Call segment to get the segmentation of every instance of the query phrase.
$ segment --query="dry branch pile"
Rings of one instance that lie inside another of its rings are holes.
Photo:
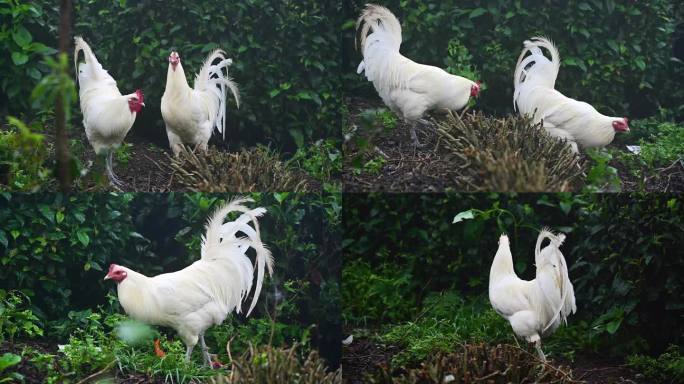
[[[264,147],[248,148],[236,153],[221,152],[211,147],[206,153],[187,149],[182,150],[177,158],[169,156],[168,166],[173,173],[173,184],[171,189],[182,189],[207,192],[225,192],[284,191],[306,192],[314,189],[312,181],[301,171],[289,167],[281,161],[276,153]]]

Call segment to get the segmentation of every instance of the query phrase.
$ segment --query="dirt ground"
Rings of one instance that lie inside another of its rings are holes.
[[[342,363],[344,374],[343,379],[346,384],[360,384],[368,382],[366,375],[374,372],[378,372],[382,369],[387,369],[393,356],[400,351],[399,347],[381,344],[367,338],[355,339],[351,345],[343,347],[343,356]],[[553,365],[571,366],[572,377],[579,382],[583,382],[587,384],[643,384],[647,383],[639,375],[619,361],[607,359],[600,359],[588,356],[578,356],[574,362],[562,361],[557,362]]]
[[[472,189],[465,185],[463,175],[458,168],[464,166],[459,158],[441,146],[439,136],[434,126],[418,127],[417,132],[420,143],[425,145],[419,149],[412,144],[409,133],[409,125],[399,118],[395,129],[373,136],[370,140],[376,148],[371,155],[384,157],[384,163],[378,172],[359,172],[350,160],[359,154],[353,146],[345,145],[345,157],[343,173],[344,192],[424,192],[467,191]],[[656,170],[651,174],[647,174],[642,180],[632,175],[626,165],[614,159],[609,164],[617,169],[622,182],[622,191],[679,192],[684,191],[684,161],[675,162],[671,166]],[[350,118],[348,130],[357,130],[362,125],[360,115],[364,110],[371,109],[386,108],[380,99],[348,98],[347,103]],[[612,147],[627,152],[626,148],[613,144]],[[440,115],[432,115],[433,118],[440,119]],[[587,156],[582,155],[585,161]]]

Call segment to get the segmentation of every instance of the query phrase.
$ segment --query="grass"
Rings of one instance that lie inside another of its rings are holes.
[[[342,170],[342,155],[337,140],[328,139],[326,140],[320,140],[308,146],[298,148],[295,154],[287,163],[288,167],[301,169],[323,185],[326,190],[332,192],[341,190],[341,185],[340,178]]]
[[[627,358],[627,364],[631,367],[643,373],[646,378],[651,382],[662,383],[667,383],[684,382],[684,357],[680,347],[671,345],[666,352],[656,358],[642,355],[633,355]]]
[[[73,329],[68,338],[68,342],[62,345],[54,352],[16,344],[21,352],[22,373],[31,373],[31,378],[49,383],[73,382],[85,379],[92,381],[114,376],[129,378],[133,377],[176,384],[214,382],[218,383],[275,382],[270,380],[280,367],[290,369],[284,374],[294,377],[307,378],[300,383],[328,382],[341,375],[340,371],[329,373],[324,363],[316,353],[310,351],[308,343],[309,329],[271,321],[267,319],[254,319],[242,324],[232,319],[221,325],[213,327],[207,335],[210,352],[217,354],[215,359],[224,363],[224,369],[212,370],[203,365],[199,347],[195,348],[191,361],[185,361],[185,346],[174,332],[167,337],[161,334],[154,328],[129,320],[122,314],[107,314],[100,311],[85,311],[77,320],[78,328],[67,324],[65,329]],[[153,353],[152,341],[158,337],[167,356],[160,358]],[[254,344],[263,345],[255,349]]]
[[[513,334],[508,323],[491,309],[488,302],[483,299],[467,301],[454,292],[428,296],[425,301],[422,312],[414,321],[407,322],[392,326],[379,338],[384,342],[402,347],[402,351],[393,357],[392,364],[398,366],[411,365],[419,362],[436,353],[452,352],[458,349],[465,343],[486,342],[493,344],[504,342],[514,343]]]

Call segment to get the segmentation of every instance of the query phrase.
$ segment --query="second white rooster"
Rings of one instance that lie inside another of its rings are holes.
[[[423,115],[430,110],[445,110],[456,111],[464,108],[471,97],[476,97],[481,89],[479,83],[462,77],[450,74],[440,68],[417,63],[403,56],[399,51],[402,40],[401,26],[397,18],[387,8],[372,4],[367,4],[357,21],[356,27],[360,32],[360,42],[363,58],[356,71],[360,74],[365,71],[366,78],[373,83],[376,90],[386,105],[394,112],[410,124],[411,139],[416,146],[420,146],[415,130]]]
[[[167,326],[176,330],[186,346],[186,358],[189,359],[197,342],[201,345],[205,364],[210,364],[211,360],[204,338],[205,331],[212,326],[221,324],[232,311],[241,313],[241,304],[251,291],[255,268],[257,273],[256,286],[251,304],[247,313],[247,317],[256,305],[263,283],[265,270],[272,275],[273,261],[270,252],[261,241],[257,218],[267,211],[263,208],[250,210],[242,204],[253,200],[243,198],[234,200],[218,209],[208,221],[202,243],[200,260],[179,271],[148,277],[123,266],[112,264],[104,280],[116,281],[119,301],[126,313],[136,320],[155,325]],[[237,220],[224,223],[227,215],[234,211],[245,212]],[[254,268],[245,252],[252,247],[256,252],[256,260]],[[237,237],[240,232],[247,237]],[[254,223],[254,229],[249,225],[250,221]]]
[[[574,152],[578,152],[578,145],[583,148],[600,147],[606,146],[612,142],[616,132],[629,132],[628,118],[606,116],[600,113],[590,104],[572,99],[554,89],[560,65],[560,58],[558,50],[549,39],[542,37],[535,37],[524,42],[524,47],[518,60],[514,75],[514,106],[520,114],[532,116],[535,123],[543,121],[543,126],[551,136],[566,140]],[[542,48],[548,50],[551,56],[550,60],[542,53]]]
[[[223,50],[217,49],[208,55],[199,73],[196,75],[193,89],[188,84],[179,54],[175,51],[171,53],[168,59],[169,63],[166,86],[161,102],[161,110],[170,146],[173,152],[177,156],[181,150],[182,144],[187,143],[205,151],[207,150],[208,142],[215,127],[225,137],[227,89],[231,92],[239,109],[239,96],[237,86],[227,74],[228,67],[232,64],[232,59],[226,58]]]
[[[559,249],[565,238],[564,234],[555,235],[544,228],[538,235],[535,251],[536,276],[534,280],[524,281],[515,274],[508,236],[502,235],[499,240],[499,247],[490,269],[489,286],[489,299],[494,310],[508,321],[516,335],[534,344],[541,360],[546,361],[541,348],[541,337],[551,334],[563,323],[567,323],[567,317],[576,311],[576,305],[573,286],[569,278],[567,265],[564,257]],[[550,244],[540,250],[543,239],[550,239]]]

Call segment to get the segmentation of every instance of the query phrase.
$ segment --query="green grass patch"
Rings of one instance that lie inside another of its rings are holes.
[[[627,358],[627,364],[634,369],[640,371],[650,382],[661,383],[667,383],[684,382],[684,356],[680,347],[672,345],[664,353],[656,358],[643,355],[633,355]]]
[[[393,357],[393,365],[402,366],[409,364],[415,364],[438,352],[452,352],[465,343],[484,342],[495,344],[505,342],[514,343],[512,330],[507,322],[493,311],[487,300],[483,298],[469,301],[464,299],[455,292],[449,292],[442,294],[436,294],[428,296],[425,301],[422,312],[416,320],[392,326],[379,338],[384,342],[399,346],[404,349]]]

